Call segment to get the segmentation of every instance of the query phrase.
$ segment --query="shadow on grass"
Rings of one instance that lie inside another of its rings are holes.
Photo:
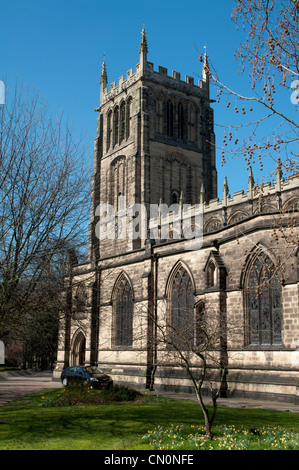
[[[50,390],[25,397],[0,408],[0,421],[8,423],[0,425],[0,449],[93,449],[103,450],[130,449],[150,449],[141,440],[141,436],[158,425],[162,426],[179,425],[191,426],[204,424],[200,407],[197,403],[190,401],[170,399],[157,401],[153,400],[138,401],[134,403],[125,402],[94,405],[83,405],[52,407],[42,407],[42,397],[52,398],[59,392],[55,390]],[[254,426],[258,427],[264,425],[274,426],[278,423],[293,432],[299,432],[299,414],[276,411],[256,409],[237,409],[218,407],[215,425]]]

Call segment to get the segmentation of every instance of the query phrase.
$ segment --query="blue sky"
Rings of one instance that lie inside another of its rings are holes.
[[[0,45],[0,79],[5,76],[9,87],[14,85],[16,79],[20,82],[35,86],[50,105],[53,111],[62,110],[75,125],[79,133],[81,129],[89,135],[90,147],[85,158],[93,161],[93,143],[96,133],[96,117],[95,108],[99,106],[100,72],[104,52],[106,57],[109,84],[116,80],[139,62],[139,46],[143,21],[147,32],[149,52],[148,60],[154,63],[155,71],[160,65],[168,68],[169,74],[174,70],[180,72],[182,77],[189,74],[197,79],[201,76],[201,66],[195,46],[201,53],[206,44],[208,54],[215,68],[232,88],[240,86],[246,88],[247,78],[238,76],[238,65],[234,57],[234,49],[244,37],[242,31],[237,31],[236,26],[231,20],[231,12],[235,2],[231,0],[209,2],[198,0],[190,0],[184,4],[180,1],[147,0],[139,1],[134,0],[106,2],[99,0],[0,0],[1,12]],[[221,154],[217,150],[219,196],[221,197],[224,175],[228,176],[230,193],[247,188],[248,173],[242,160],[230,159],[224,167],[220,166]],[[217,143],[221,144],[223,133],[222,125],[227,125],[237,117],[229,114],[224,102],[213,106],[215,113],[215,128]],[[274,162],[270,161],[263,171],[273,171]],[[211,88],[211,97],[216,98],[216,91]],[[287,106],[291,106],[289,98]]]

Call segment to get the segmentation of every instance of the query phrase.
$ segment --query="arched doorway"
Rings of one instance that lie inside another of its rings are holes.
[[[72,354],[72,365],[83,365],[85,362],[85,358],[86,340],[84,335],[81,330],[76,336],[73,343]]]

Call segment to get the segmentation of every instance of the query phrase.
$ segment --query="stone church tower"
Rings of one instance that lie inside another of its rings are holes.
[[[148,49],[145,31],[143,29],[140,47],[140,61],[134,73],[132,69],[128,71],[126,77],[121,77],[117,83],[113,82],[108,91],[106,64],[102,64],[101,83],[101,101],[99,111],[95,152],[92,205],[92,213],[95,218],[91,225],[91,238],[95,235],[96,207],[107,203],[113,206],[117,214],[119,200],[124,197],[127,205],[141,204],[149,211],[149,205],[161,202],[169,206],[182,200],[186,204],[200,203],[201,191],[204,190],[206,199],[209,200],[217,196],[217,174],[215,166],[215,153],[213,123],[213,111],[210,105],[208,66],[207,57],[205,57],[202,80],[196,85],[193,78],[188,76],[183,81],[179,72],[172,72],[172,78],[168,76],[166,68],[162,67],[156,72],[152,63],[147,60]],[[93,254],[101,258],[101,252],[117,255],[129,250],[141,247],[141,240],[123,240],[117,236],[117,226],[114,242],[101,240],[99,248],[97,239],[91,242]]]
[[[157,333],[153,319],[167,323],[171,331],[178,327],[193,325],[191,332],[191,341],[200,344],[200,322],[222,324],[220,349],[214,351],[226,373],[222,386],[223,395],[299,402],[299,260],[298,237],[299,175],[284,178],[279,157],[274,180],[257,188],[250,169],[247,190],[231,194],[225,177],[222,198],[217,198],[217,174],[215,166],[215,142],[209,84],[209,68],[207,55],[204,59],[202,78],[197,85],[188,75],[184,81],[177,71],[168,76],[167,68],[159,67],[157,72],[147,59],[148,51],[146,36],[143,29],[140,46],[140,60],[136,67],[108,87],[106,64],[102,65],[100,103],[94,151],[94,172],[92,180],[91,219],[89,229],[89,257],[87,263],[77,264],[70,258],[68,275],[65,280],[65,302],[60,326],[57,364],[53,376],[58,380],[64,367],[80,365],[98,365],[112,375],[114,381],[142,389],[153,387],[157,390],[192,391],[192,384],[184,371],[168,359],[165,348],[157,346]],[[151,214],[152,205],[160,208],[164,203],[167,207],[189,205],[192,209],[200,205],[202,212],[202,240],[200,245],[187,251],[184,238],[176,237],[173,224],[168,236],[152,237],[149,228],[157,227],[161,236],[165,220],[160,213]],[[128,222],[136,229],[141,220],[134,212],[128,213],[125,222],[122,216],[124,209],[137,206],[146,210],[147,230],[138,237],[123,235]]]

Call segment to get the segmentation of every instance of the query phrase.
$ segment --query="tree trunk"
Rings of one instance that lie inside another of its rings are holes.
[[[211,430],[215,415],[215,407],[214,405],[212,420],[210,420],[209,416],[209,412],[204,403],[202,399],[201,392],[198,390],[196,390],[196,393],[197,399],[201,407],[204,417],[206,433],[207,438],[210,440],[214,439],[213,438],[212,432]]]

